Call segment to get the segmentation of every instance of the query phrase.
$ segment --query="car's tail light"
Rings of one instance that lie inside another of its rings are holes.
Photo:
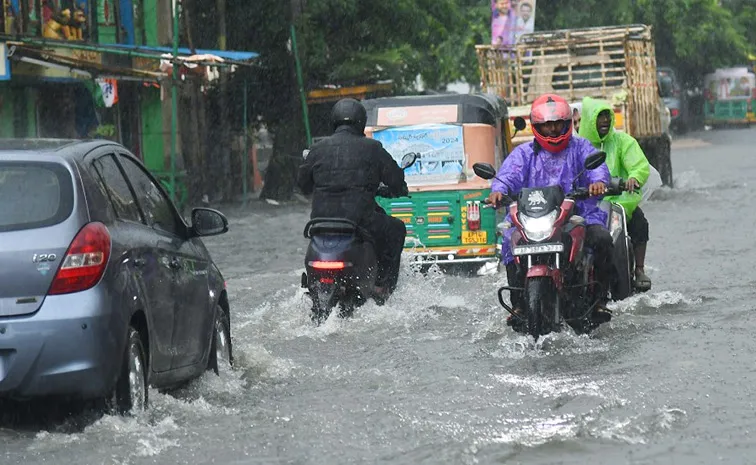
[[[480,230],[480,204],[479,200],[474,202],[467,202],[467,226],[469,230],[474,231]]]
[[[677,117],[679,113],[679,109],[671,109],[670,112],[672,117]]]
[[[351,264],[341,261],[312,261],[308,263],[311,267],[315,269],[326,270],[338,270],[343,269],[347,266],[350,266]]]
[[[104,224],[93,221],[82,228],[73,240],[64,257],[61,265],[54,279],[49,292],[50,295],[58,295],[83,291],[91,288],[99,282],[103,275],[108,262],[111,250],[111,238],[108,230]]]

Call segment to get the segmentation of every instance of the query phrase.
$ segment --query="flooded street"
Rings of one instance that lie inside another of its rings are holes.
[[[0,428],[0,464],[274,464],[392,463],[663,464],[747,463],[756,451],[753,435],[756,392],[756,278],[753,245],[756,211],[751,203],[756,167],[756,129],[734,129],[691,134],[702,142],[681,141],[673,153],[676,189],[662,189],[643,207],[652,227],[646,269],[653,281],[652,292],[613,304],[615,319],[588,338],[565,333],[548,337],[534,350],[528,337],[514,335],[504,322],[506,312],[497,304],[496,289],[505,282],[504,274],[470,278],[431,273],[427,277],[404,270],[396,293],[384,308],[369,303],[347,321],[332,318],[317,329],[309,320],[307,299],[299,285],[306,242],[301,233],[310,210],[305,204],[277,207],[256,202],[244,213],[230,208],[231,232],[205,241],[228,281],[237,372],[220,378],[210,374],[171,395],[151,391],[152,409],[141,418],[102,417],[79,429],[68,423],[45,430]]]

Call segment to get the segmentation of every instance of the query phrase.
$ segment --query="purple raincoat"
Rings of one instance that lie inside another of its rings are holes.
[[[493,179],[491,191],[518,195],[522,188],[533,188],[560,185],[566,194],[572,191],[572,180],[582,171],[585,159],[596,150],[587,139],[573,136],[567,148],[555,155],[543,149],[534,155],[533,142],[517,146],[502,164],[497,174],[498,179]],[[588,199],[577,201],[575,207],[575,213],[585,218],[587,225],[599,224],[605,226],[607,221],[607,212],[599,208],[600,197],[592,197]],[[599,168],[585,172],[577,182],[577,186],[587,188],[591,183],[602,182],[608,185],[610,181],[610,175],[606,164],[602,164]],[[505,231],[502,250],[502,261],[506,264],[512,262],[514,258],[511,252],[511,236],[516,228],[512,227]],[[505,219],[511,223],[509,212]]]

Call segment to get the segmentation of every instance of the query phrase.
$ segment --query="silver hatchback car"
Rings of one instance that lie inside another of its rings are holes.
[[[148,387],[172,388],[208,371],[231,367],[230,309],[224,279],[199,237],[226,233],[229,223],[218,210],[195,208],[188,226],[160,184],[125,147],[108,141],[31,140],[0,140],[0,398],[26,399],[44,396],[62,396],[83,399],[102,399],[120,413],[146,408]]]

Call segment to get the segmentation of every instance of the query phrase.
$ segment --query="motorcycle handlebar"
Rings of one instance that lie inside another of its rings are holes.
[[[498,209],[502,207],[508,207],[510,203],[514,201],[512,198],[507,195],[505,195],[505,202],[493,204],[488,198],[484,199],[483,204],[484,204],[482,208],[487,208]],[[507,202],[506,203],[507,198],[511,202]]]
[[[626,183],[624,179],[620,178],[613,178],[611,183],[604,195],[615,195],[615,190],[620,193],[626,189]],[[584,200],[590,198],[591,196],[588,189],[580,187],[574,190],[565,196],[568,198],[576,200]],[[483,201],[483,208],[490,208],[497,209],[503,206],[508,206],[509,202],[505,205],[499,204],[492,204],[488,198]],[[507,198],[513,203],[516,200],[507,195]]]
[[[589,198],[590,194],[587,188],[578,188],[567,194],[566,198],[570,198],[576,200],[584,200]]]
[[[611,180],[607,189],[606,195],[619,195],[623,192],[627,190],[626,180],[622,178],[618,177],[613,177]]]

